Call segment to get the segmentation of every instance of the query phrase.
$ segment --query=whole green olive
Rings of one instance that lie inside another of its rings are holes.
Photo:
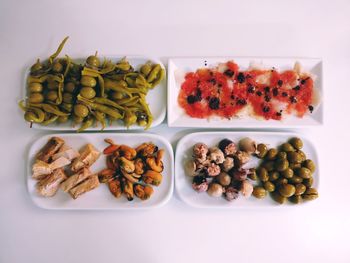
[[[287,198],[283,196],[277,191],[273,192],[271,194],[272,199],[278,203],[281,204],[285,203],[286,199]]]
[[[73,108],[73,104],[69,103],[62,103],[60,106],[65,110],[68,112],[71,112]]]
[[[33,72],[35,72],[41,70],[43,68],[42,63],[41,65],[39,58],[31,67],[30,71]]]
[[[294,174],[294,172],[291,168],[287,168],[287,169],[281,172],[282,176],[283,176],[288,179],[292,178]]]
[[[318,199],[318,193],[317,189],[313,188],[308,188],[304,193],[303,195],[302,193],[302,198],[307,201],[316,199],[317,197]]]
[[[47,82],[47,88],[50,90],[57,90],[59,85],[59,83],[57,81],[51,80]]]
[[[268,181],[263,184],[266,191],[271,192],[275,191],[275,186],[272,182]]]
[[[287,153],[282,151],[277,154],[277,159],[287,159]]]
[[[278,186],[278,190],[281,195],[285,197],[289,197],[295,194],[295,190],[296,190],[294,185],[290,184],[282,184]]]
[[[289,141],[290,144],[296,149],[300,150],[303,146],[303,142],[300,138],[294,137],[295,138],[291,138]]]
[[[289,143],[283,143],[281,146],[281,150],[285,152],[288,152],[295,151],[294,147]]]
[[[296,175],[295,174],[292,178],[288,179],[288,182],[292,184],[296,184],[301,183],[303,182],[303,178],[300,177]]]
[[[83,122],[84,120],[84,118],[83,117],[79,117],[74,115],[73,117],[73,121],[75,124],[79,124]]]
[[[55,73],[59,73],[63,71],[63,65],[59,62],[57,61],[52,64],[52,69]]]
[[[69,93],[73,93],[75,89],[76,86],[75,85],[73,82],[67,82],[64,86],[64,91],[65,91]]]
[[[82,76],[80,82],[82,86],[91,87],[95,87],[97,83],[95,78],[90,76]]]
[[[303,156],[300,153],[296,152],[288,152],[288,161],[291,163],[301,163],[302,161]]]
[[[269,175],[269,179],[271,182],[275,181],[280,177],[280,173],[276,171],[272,171],[267,175]]]
[[[303,199],[301,195],[293,195],[295,196],[291,196],[289,199],[292,203],[297,204],[301,203]]]
[[[100,66],[100,61],[97,56],[93,55],[91,56],[89,56],[86,61],[86,63],[90,65],[91,66],[96,67],[96,68]]]
[[[78,104],[74,105],[74,112],[75,116],[79,117],[84,118],[89,114],[89,110],[85,105],[81,104]]]
[[[37,115],[36,117],[35,113],[28,111],[26,111],[24,115],[24,119],[28,122],[36,122],[37,119]]]
[[[68,103],[72,103],[73,101],[73,97],[71,93],[65,92],[63,94],[63,102]]]
[[[301,167],[301,164],[295,163],[289,163],[289,167],[293,170],[294,170]]]
[[[263,199],[266,195],[267,194],[265,189],[263,187],[259,186],[255,186],[252,193],[253,196],[259,199]]]
[[[68,121],[69,117],[67,116],[59,116],[57,120],[59,123],[64,123]]]
[[[257,152],[256,154],[258,158],[264,158],[267,153],[268,149],[266,145],[262,143],[261,143],[257,145]]]
[[[312,160],[308,159],[304,161],[302,165],[306,168],[310,170],[312,174],[313,173],[315,173],[313,172],[317,169],[316,168],[315,164]]]
[[[248,175],[247,175],[249,179],[256,181],[258,178],[256,171],[256,169],[254,168],[250,168],[248,172]]]
[[[262,164],[262,168],[263,167],[269,172],[274,170],[275,163],[273,162],[275,161],[266,161]]]
[[[266,154],[265,158],[268,160],[274,160],[276,157],[278,153],[277,149],[271,148],[271,150],[270,148]]]
[[[29,103],[42,103],[44,100],[44,95],[43,97],[42,93],[31,93],[28,98]]]
[[[31,83],[28,85],[28,89],[30,93],[36,93],[41,92],[43,91],[43,87],[41,83],[31,82],[33,83]]]
[[[110,94],[112,95],[110,95],[113,100],[117,100],[122,99],[124,98],[124,94],[121,92],[115,91]]]
[[[257,171],[258,176],[261,181],[264,182],[268,181],[269,179],[268,173],[266,169],[263,167],[259,167]]]
[[[304,179],[307,179],[311,177],[312,176],[311,172],[308,168],[304,167],[300,167],[302,168],[299,168],[295,170],[297,175]]]
[[[283,184],[287,184],[288,183],[288,179],[282,177],[278,179],[274,182],[276,186],[282,185]]]
[[[306,186],[304,184],[300,183],[298,184],[296,184],[295,187],[296,191],[295,189],[295,195],[302,195],[306,190]]]
[[[91,87],[83,87],[80,91],[80,95],[84,97],[84,98],[91,99],[95,97],[96,95],[96,94],[95,90]]]
[[[289,167],[289,162],[286,160],[280,159],[276,161],[275,165],[275,169],[280,172],[281,172],[285,170]]]
[[[58,93],[56,91],[52,90],[50,91],[46,94],[46,99],[53,102],[57,100],[56,99],[58,98]]]
[[[309,188],[312,187],[314,181],[313,177],[309,177],[311,178],[305,179],[302,181],[305,186]]]
[[[299,150],[297,152],[301,157],[303,163],[306,159],[306,155],[303,151]]]

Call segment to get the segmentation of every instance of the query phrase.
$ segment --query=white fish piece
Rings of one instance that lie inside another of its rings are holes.
[[[72,176],[71,176],[61,184],[61,189],[65,192],[67,192],[89,177],[91,174],[90,170],[88,168],[84,168]]]
[[[71,161],[76,158],[80,156],[79,152],[69,146],[65,144],[64,144],[57,153],[52,156],[52,160],[54,161],[60,158],[60,157],[64,157]]]
[[[51,137],[47,143],[44,146],[38,153],[36,156],[36,159],[43,161],[48,163],[53,155],[58,152],[60,148],[64,145],[65,141],[62,138],[58,137]]]
[[[65,174],[63,169],[56,169],[53,173],[47,176],[43,179],[38,182],[36,186],[36,189],[38,194],[46,197],[50,197],[54,196],[57,192],[61,183],[62,182],[67,178],[66,174]]]
[[[60,157],[53,162],[49,164],[51,169],[52,169],[52,171],[56,169],[61,168],[70,164],[71,162],[70,160],[65,157]]]
[[[90,167],[99,157],[101,153],[91,144],[87,144],[80,152],[80,156],[74,160],[71,168],[73,172],[76,172],[85,167]]]
[[[97,175],[93,175],[69,191],[70,195],[75,199],[76,199],[81,195],[98,187],[100,183],[99,182],[98,177]]]
[[[52,173],[51,165],[43,161],[37,159],[33,165],[32,168],[32,173],[33,171],[32,177],[33,179],[40,180],[47,176],[48,175]]]

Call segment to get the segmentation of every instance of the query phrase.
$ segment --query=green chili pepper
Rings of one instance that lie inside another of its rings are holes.
[[[58,107],[53,106],[53,105],[41,103],[37,104],[30,103],[29,106],[32,107],[36,107],[41,109],[48,113],[49,113],[60,116],[67,116],[70,114],[66,113],[65,113],[59,110]]]
[[[151,62],[148,61],[147,63],[143,65],[140,69],[141,73],[146,77],[148,76],[152,69],[152,67]]]
[[[53,116],[46,120],[41,123],[41,124],[46,126],[47,125],[52,123],[56,121],[59,117],[58,115],[53,115]]]
[[[161,69],[160,65],[158,64],[156,64],[152,69],[151,71],[147,77],[147,82],[151,83],[152,82],[155,80],[158,74]]]
[[[96,111],[93,113],[96,119],[96,120],[100,122],[102,126],[101,130],[104,130],[106,126],[106,124],[105,117],[103,113],[98,111]]]
[[[41,123],[43,122],[45,117],[45,113],[40,109],[35,107],[28,107],[25,113],[24,117],[26,121],[31,122],[37,123]]]
[[[66,59],[67,63],[64,73],[64,77],[66,77],[70,69],[70,67],[72,62],[70,57],[66,55]]]
[[[81,132],[92,126],[94,122],[94,119],[90,116],[82,123],[81,127],[77,130],[77,132]]]
[[[147,81],[144,77],[144,76],[140,74],[136,77],[135,82],[136,87],[141,88],[146,88],[146,89],[151,87],[151,84],[147,82]]]
[[[118,100],[117,99],[118,104],[127,106],[132,106],[136,104],[139,100],[139,97],[133,96],[135,97],[126,98]]]
[[[144,109],[147,115],[147,125],[145,127],[146,130],[150,128],[151,125],[153,120],[153,116],[151,112],[147,103],[146,102],[145,96],[141,94],[140,100],[139,102]]]
[[[68,37],[65,37],[63,41],[60,44],[58,48],[55,53],[50,56],[49,59],[49,64],[51,65],[56,57],[57,57],[63,48],[65,44],[65,43],[68,39],[70,37],[66,36]]]
[[[151,87],[152,89],[160,83],[161,81],[165,76],[165,70],[162,68],[160,71],[158,76],[156,80],[155,80],[151,83]]]
[[[106,98],[96,97],[94,99],[95,102],[106,105],[114,107],[121,110],[125,110],[125,108],[121,106],[117,103],[113,101]]]
[[[126,109],[124,118],[123,121],[124,119],[124,124],[125,124],[128,129],[129,127],[137,122],[137,117],[135,113],[128,110],[127,111]]]
[[[82,97],[83,96],[78,95],[77,99],[93,109],[104,113],[113,117],[117,119],[123,118],[122,117],[122,116],[118,111],[108,107],[102,104],[96,103],[93,102]]]

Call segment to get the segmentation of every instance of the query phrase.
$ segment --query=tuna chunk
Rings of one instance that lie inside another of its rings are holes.
[[[67,192],[80,183],[89,177],[91,174],[90,170],[88,168],[84,168],[72,176],[71,176],[65,181],[61,184],[61,189],[65,192]]]
[[[59,149],[63,146],[64,142],[64,140],[58,137],[53,137],[49,139],[49,140],[45,145],[39,152],[36,157],[36,159],[40,160],[47,163],[50,162],[52,156],[59,151]]]
[[[76,172],[85,167],[87,168],[91,166],[99,157],[100,156],[100,152],[91,144],[87,144],[80,152],[80,156],[74,160],[71,168],[73,172]]]
[[[99,185],[98,175],[93,175],[91,176],[80,184],[70,190],[69,192],[74,199],[76,199],[81,195],[98,187]]]
[[[56,169],[53,173],[47,176],[43,179],[38,182],[36,186],[36,187],[38,194],[47,197],[51,197],[55,195],[58,190],[60,185],[67,177],[64,172],[63,169]]]

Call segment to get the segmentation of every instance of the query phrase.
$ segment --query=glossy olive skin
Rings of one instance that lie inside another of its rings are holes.
[[[46,99],[53,102],[58,98],[58,95],[57,91],[51,90],[46,94]]]
[[[28,101],[31,103],[42,103],[44,100],[44,95],[43,97],[42,93],[31,93],[29,96]]]
[[[123,93],[121,92],[112,92],[111,94],[111,98],[115,100],[123,99],[124,97]]]
[[[278,152],[277,149],[271,148],[271,150],[270,148],[266,154],[265,158],[268,160],[274,160],[277,156]]]
[[[299,150],[297,152],[301,157],[303,163],[306,159],[306,155],[303,151]]]
[[[285,170],[289,167],[289,162],[286,160],[280,159],[282,160],[277,160],[275,164],[275,169],[280,172],[284,171]]]
[[[280,148],[281,148],[282,151],[287,152],[295,151],[295,148],[289,143],[283,143]]]
[[[266,155],[268,151],[268,149],[266,145],[262,143],[261,143],[257,145],[257,153],[256,155],[260,158],[264,158]]]
[[[73,101],[73,97],[71,93],[69,93],[65,92],[64,94],[63,92],[63,102],[66,103],[72,103]]]
[[[278,191],[274,191],[276,192],[271,193],[271,198],[272,196],[273,200],[280,204],[286,203],[284,202],[288,199],[287,198],[281,195],[280,195]]]
[[[68,121],[69,120],[69,116],[62,116],[58,117],[57,121],[60,123],[64,123]]]
[[[75,116],[74,114],[73,118],[73,122],[76,124],[79,124],[83,122],[84,120],[84,118],[83,117]]]
[[[266,197],[267,193],[265,189],[263,187],[259,186],[255,186],[253,191],[252,194],[255,197],[259,199],[262,199]]]
[[[68,92],[69,93],[73,93],[76,87],[74,83],[73,82],[70,82],[66,83],[64,87],[64,91]]]
[[[289,201],[295,204],[298,204],[302,202],[303,200],[302,196],[300,195],[293,195],[295,196],[291,196],[289,199]]]
[[[280,173],[276,171],[271,171],[273,172],[269,172],[269,179],[271,182],[275,181],[280,177]]]
[[[288,179],[284,178],[280,178],[278,179],[274,182],[276,186],[281,186],[279,185],[287,184],[288,183]]]
[[[274,192],[275,190],[275,186],[272,182],[268,181],[264,183],[264,187],[266,191],[270,192]]]
[[[308,179],[312,176],[311,172],[308,168],[302,167],[297,169],[296,170],[296,174],[299,176],[304,179]]]
[[[268,181],[269,179],[268,173],[266,169],[264,167],[260,167],[257,171],[258,176],[261,181],[264,182]]]
[[[275,165],[274,161],[267,161],[263,163],[262,166],[269,172],[273,171],[275,167]]]
[[[301,164],[295,163],[289,163],[289,169],[290,167],[293,171],[294,170],[298,168],[301,168]]]
[[[295,163],[300,164],[302,162],[303,158],[303,157],[300,153],[296,152],[288,152],[288,161],[291,163]]]
[[[316,165],[315,164],[312,160],[308,159],[303,162],[303,167],[304,167],[310,170],[312,174],[313,173],[314,173],[316,169]]]
[[[47,88],[50,90],[56,90],[58,89],[58,85],[59,85],[57,81],[48,81],[47,84]]]
[[[61,106],[63,109],[69,112],[71,112],[73,108],[73,104],[69,103],[62,103]]]
[[[252,169],[249,169],[248,175],[247,175],[249,179],[253,180],[254,181],[258,180],[258,175],[257,177],[256,169],[254,168],[250,168]]]
[[[303,199],[307,201],[316,199],[317,197],[318,199],[318,191],[314,188],[308,188],[302,196]]]
[[[312,187],[314,181],[313,177],[309,177],[311,178],[305,179],[302,181],[305,186],[309,188]]]
[[[291,168],[287,168],[287,169],[281,172],[282,176],[288,179],[292,178],[294,176],[294,172]]]
[[[300,177],[296,175],[295,174],[292,178],[288,179],[289,183],[294,184],[302,183],[303,182],[303,178]]]
[[[300,150],[303,146],[303,141],[299,138],[295,137],[291,139],[290,138],[289,142],[294,148]]]
[[[91,87],[83,87],[80,91],[80,95],[84,97],[84,98],[91,99],[95,97],[96,95],[96,94],[95,90]]]
[[[95,87],[97,83],[95,78],[88,76],[82,76],[80,82],[82,86],[89,87]]]
[[[88,109],[85,105],[81,104],[76,104],[74,107],[74,112],[75,116],[83,118],[87,116],[89,114],[89,110]]]
[[[295,190],[296,190],[294,185],[290,184],[283,184],[279,186],[278,185],[278,190],[281,195],[285,197],[290,197],[294,195],[295,194]]]
[[[277,154],[277,159],[287,159],[287,153],[282,151]]]
[[[52,64],[52,68],[53,72],[57,73],[61,73],[63,70],[63,65],[59,62],[57,61]]]
[[[34,93],[37,92],[39,93],[43,91],[43,87],[41,83],[40,83],[32,82],[34,83],[30,83],[28,86],[28,89],[30,93]]]
[[[95,67],[99,67],[100,65],[100,61],[97,56],[89,56],[86,61],[86,63],[90,65],[91,66]]]
[[[307,189],[305,185],[300,183],[298,184],[296,184],[295,187],[295,195],[302,195],[306,190]]]

